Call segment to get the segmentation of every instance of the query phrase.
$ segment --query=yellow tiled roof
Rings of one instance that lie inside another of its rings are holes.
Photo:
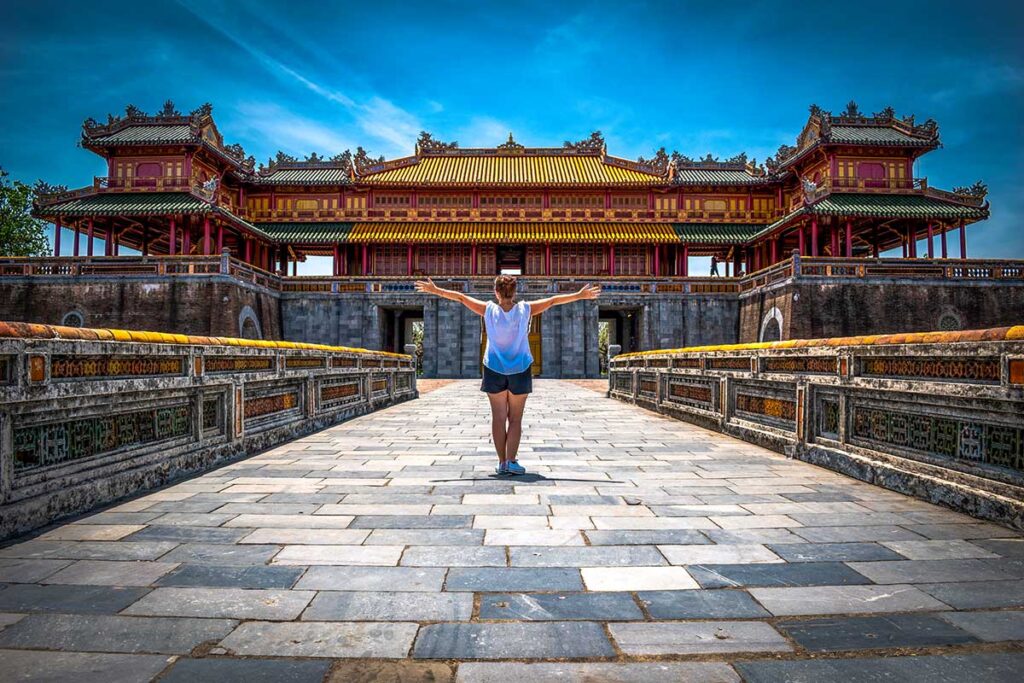
[[[498,185],[534,186],[582,185],[625,186],[647,186],[666,182],[660,176],[605,162],[604,158],[598,155],[548,154],[516,154],[500,155],[482,154],[423,156],[410,163],[362,176],[361,182],[372,185],[434,185],[457,186]],[[625,166],[631,162],[621,161]]]
[[[433,243],[444,242],[509,243],[679,243],[679,237],[671,224],[631,223],[520,223],[511,222],[475,223],[445,222],[432,223],[414,222],[382,222],[378,223],[356,223],[347,237],[347,242],[384,243]]]

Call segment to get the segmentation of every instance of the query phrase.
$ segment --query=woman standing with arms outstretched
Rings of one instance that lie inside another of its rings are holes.
[[[526,470],[516,460],[522,432],[522,419],[527,398],[532,391],[531,365],[533,360],[528,339],[531,317],[542,313],[549,308],[581,300],[596,299],[600,293],[600,286],[587,285],[574,293],[554,296],[536,301],[515,301],[516,277],[501,274],[494,281],[495,301],[484,302],[462,293],[437,287],[430,279],[415,282],[417,291],[460,302],[473,312],[483,317],[487,340],[483,363],[483,378],[481,390],[488,394],[492,417],[492,435],[499,462],[496,473],[501,476],[526,474]]]

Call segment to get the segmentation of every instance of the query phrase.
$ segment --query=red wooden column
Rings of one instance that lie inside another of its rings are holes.
[[[182,254],[187,256],[191,254],[191,217],[184,218],[183,233],[183,245]]]
[[[916,228],[911,225],[908,229],[909,255],[910,258],[917,258],[917,237]]]
[[[654,276],[656,277],[660,276],[660,245],[655,243],[654,248]]]
[[[94,227],[93,218],[88,219],[87,238],[87,256],[93,256],[93,249]]]
[[[778,246],[779,238],[777,237],[773,239],[771,241],[770,266],[778,262]]]
[[[119,248],[120,246],[119,237],[115,232],[112,241],[112,245],[113,253],[114,257],[119,255]]]
[[[688,245],[684,245],[682,255],[682,264],[681,275],[684,277],[688,277],[688,268],[689,250]]]
[[[177,240],[175,219],[172,216],[169,220],[168,250],[168,254],[173,256],[176,252],[176,240]]]
[[[407,244],[407,275],[411,276],[413,272],[413,248],[411,244]]]
[[[831,255],[834,259],[839,256],[840,248],[840,238],[838,225],[834,225],[829,228],[830,233]]]
[[[934,228],[932,222],[929,221],[927,225],[928,253],[928,259],[934,259]]]
[[[77,223],[73,227],[74,232],[73,249],[73,256],[79,256],[80,240],[80,229]]]
[[[369,275],[369,260],[368,247],[366,243],[362,243],[362,275]]]
[[[203,229],[203,255],[211,255],[211,228],[209,218],[208,216],[204,216]]]
[[[848,219],[846,222],[845,239],[845,256],[848,258],[852,258],[853,254],[852,235],[852,220]]]
[[[54,226],[54,231],[55,235],[54,240],[54,257],[60,257],[61,237],[61,232],[62,226],[61,219],[58,217],[55,222]]]
[[[252,240],[248,238],[243,238],[244,244],[244,262],[252,264]]]
[[[551,276],[551,247],[550,243],[545,243],[545,276]]]
[[[280,269],[282,276],[288,276],[288,249],[287,245],[282,245],[280,252]]]
[[[610,243],[609,248],[610,273],[611,277],[616,275],[615,248],[615,245]]]
[[[141,252],[142,256],[149,256],[149,232],[148,227],[143,227],[142,232],[142,247]]]
[[[333,276],[338,276],[340,273],[340,266],[339,262],[340,258],[339,251],[339,246],[337,243],[333,245],[333,267],[332,272]],[[248,241],[247,244],[248,247]]]
[[[818,241],[818,222],[816,217],[812,219],[811,230],[811,256],[819,256]]]
[[[959,223],[960,259],[967,259],[967,251],[965,229],[965,223],[962,218]]]
[[[217,231],[217,246],[216,253],[221,254],[223,250],[224,239],[224,228],[223,223],[219,223]]]
[[[948,259],[947,236],[946,234],[947,230],[943,227],[940,233],[940,241],[941,255],[942,259]]]
[[[801,256],[806,256],[805,233],[804,227],[802,225],[798,227],[798,251]]]
[[[477,244],[471,244],[471,275],[478,275],[478,249]]]

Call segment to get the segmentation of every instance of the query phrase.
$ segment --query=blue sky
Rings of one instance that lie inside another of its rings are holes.
[[[993,218],[969,233],[970,256],[1024,257],[1024,46],[1024,2],[998,2],[814,3],[608,2],[307,2],[160,0],[145,3],[45,1],[6,0],[0,35],[0,162],[16,178],[82,186],[105,170],[99,157],[76,147],[82,119],[121,112],[128,102],[152,112],[170,97],[184,112],[210,100],[221,133],[263,162],[279,149],[294,154],[331,154],[356,145],[389,157],[409,154],[420,129],[465,146],[494,146],[512,132],[524,145],[557,145],[602,129],[611,154],[633,158],[663,145],[694,157],[709,152],[724,157],[743,151],[760,160],[796,138],[812,102],[837,112],[852,98],[869,114],[891,104],[899,113],[938,120],[944,147],[920,160],[916,173],[942,189],[983,179],[989,184]]]

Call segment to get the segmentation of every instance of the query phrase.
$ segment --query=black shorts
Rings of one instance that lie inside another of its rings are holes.
[[[532,393],[532,368],[528,367],[524,372],[508,375],[498,373],[484,366],[481,390],[488,393],[499,393],[507,390],[517,395]]]

